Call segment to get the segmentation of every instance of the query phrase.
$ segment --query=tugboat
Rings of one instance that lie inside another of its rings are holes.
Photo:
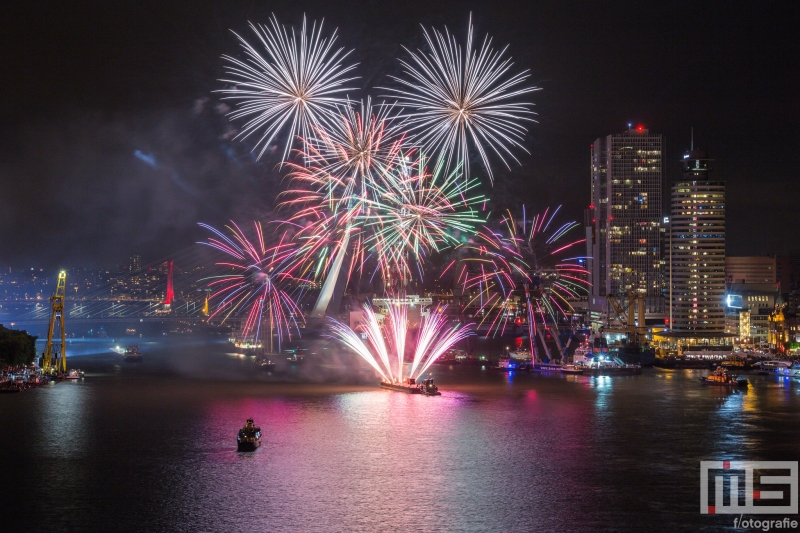
[[[699,377],[701,384],[725,386],[737,386],[746,387],[750,384],[747,379],[737,379],[737,376],[729,374],[725,368],[719,367],[712,374],[707,377]]]
[[[248,418],[245,427],[240,429],[237,438],[237,451],[242,452],[251,452],[256,450],[261,444],[261,432],[260,427],[255,426],[252,418]]]
[[[429,374],[429,377],[425,378],[419,386],[423,395],[430,396],[440,396],[441,394],[438,389],[434,382],[433,378]]]

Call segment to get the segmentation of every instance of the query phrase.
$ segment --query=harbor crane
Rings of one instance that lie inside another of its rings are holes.
[[[66,287],[66,271],[63,270],[59,272],[55,294],[50,297],[51,307],[51,314],[48,331],[47,342],[42,359],[42,370],[46,373],[66,373],[67,369],[66,354],[66,335],[64,321],[64,307]],[[53,346],[53,339],[56,322],[58,320],[61,338],[60,351],[55,353],[58,358],[54,357]]]
[[[613,294],[609,294],[606,296],[609,306],[605,323],[602,328],[603,332],[614,333],[623,333],[627,335],[629,340],[638,344],[640,339],[644,338],[647,332],[645,320],[645,299],[644,294],[638,293],[632,291],[627,294],[628,309],[626,313],[620,303]],[[611,317],[612,311],[617,323],[612,323]],[[635,311],[638,303],[638,326],[636,322],[637,315]]]

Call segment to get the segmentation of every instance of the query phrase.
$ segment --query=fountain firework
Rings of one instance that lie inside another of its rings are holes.
[[[470,335],[470,325],[455,324],[448,326],[449,321],[445,313],[446,306],[430,311],[429,316],[421,316],[418,334],[408,374],[404,375],[406,345],[409,343],[408,334],[409,324],[406,305],[400,304],[389,305],[389,313],[382,321],[374,311],[368,302],[363,308],[364,318],[356,329],[364,333],[369,344],[364,343],[356,331],[331,318],[332,336],[342,342],[366,361],[381,377],[385,382],[395,383],[403,381],[404,377],[415,379],[426,372],[429,367],[450,348]]]

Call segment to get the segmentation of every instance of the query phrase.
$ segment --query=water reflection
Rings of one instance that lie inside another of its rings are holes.
[[[1,436],[14,464],[33,465],[27,476],[14,474],[15,488],[25,503],[19,510],[23,516],[47,499],[49,512],[59,517],[53,530],[180,531],[192,530],[335,531],[601,531],[612,527],[620,531],[714,530],[717,522],[696,513],[697,461],[717,458],[792,459],[800,449],[800,382],[751,376],[752,387],[742,391],[699,385],[699,371],[647,371],[636,377],[538,375],[525,372],[506,374],[467,366],[437,369],[436,377],[444,396],[433,398],[351,386],[279,384],[235,378],[180,379],[153,372],[146,362],[133,372],[126,365],[120,374],[23,393],[11,409],[0,409],[0,426],[17,428]],[[253,454],[236,452],[236,432],[250,416],[263,429],[263,446]],[[167,368],[184,368],[197,352],[185,350],[151,357],[155,365],[161,356]],[[217,355],[203,355],[203,364],[231,368],[230,359],[222,348]],[[3,471],[13,471],[10,460]]]

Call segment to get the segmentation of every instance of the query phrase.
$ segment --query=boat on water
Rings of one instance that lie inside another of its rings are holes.
[[[519,370],[520,366],[518,362],[508,357],[501,357],[498,362],[498,364],[495,368],[496,370],[505,371],[512,371]]]
[[[576,348],[573,354],[572,360],[576,364],[584,365],[588,365],[591,361],[593,356],[591,348],[587,343],[583,343]]]
[[[56,379],[63,380],[78,380],[84,378],[84,372],[78,369],[70,369],[67,373],[59,375]]]
[[[429,376],[423,380],[423,382],[419,385],[421,389],[423,394],[427,396],[440,396],[441,394],[438,389],[432,377]]]
[[[382,381],[380,384],[381,388],[412,394],[423,394],[427,396],[437,396],[441,395],[432,377],[430,375],[420,383],[414,378],[407,378],[401,382],[390,382]]]
[[[546,363],[538,361],[532,365],[532,370],[536,372],[562,372],[563,364],[553,363]]]
[[[123,355],[124,360],[130,362],[137,362],[142,361],[143,357],[140,351],[138,346],[127,346]]]
[[[404,393],[413,394],[422,394],[414,379],[412,378],[407,378],[402,382],[391,382],[381,381],[380,386],[382,388]]]
[[[796,364],[792,364],[789,366],[779,366],[774,370],[774,374],[781,376],[788,377],[800,377],[800,365]]]
[[[235,334],[227,340],[233,344],[235,352],[238,353],[248,355],[254,355],[263,348],[263,344],[258,339],[251,337],[242,337],[237,334]]]
[[[596,376],[634,375],[642,375],[642,366],[639,364],[626,364],[619,358],[602,354],[596,354],[585,369],[584,374]]]
[[[274,371],[276,368],[276,364],[270,356],[275,354],[263,354],[265,355],[256,356],[255,362],[262,370],[269,371]]]
[[[250,452],[254,451],[261,446],[262,438],[260,427],[255,426],[253,418],[248,418],[245,426],[239,430],[237,437],[237,450],[240,452]]]
[[[753,366],[759,375],[767,375],[775,373],[789,375],[793,365],[791,361],[773,360],[768,361],[762,361],[756,362]]]
[[[724,386],[746,387],[750,384],[747,379],[739,379],[736,375],[729,373],[724,367],[719,367],[710,375],[706,377],[699,377],[701,384]]]
[[[584,368],[573,364],[567,364],[561,368],[560,372],[564,374],[574,374],[579,375],[584,373]]]

